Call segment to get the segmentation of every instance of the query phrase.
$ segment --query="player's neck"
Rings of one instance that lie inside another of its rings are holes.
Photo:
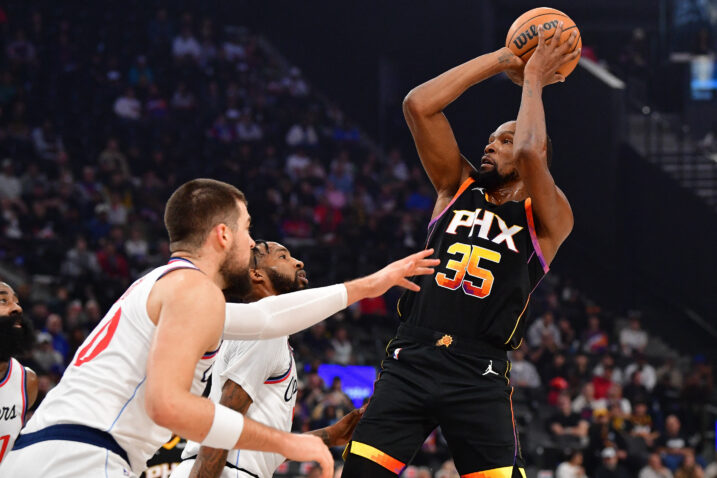
[[[9,366],[9,359],[8,361],[4,361],[0,362],[0,378],[3,378],[5,375]]]
[[[222,276],[219,271],[220,268],[218,259],[208,254],[203,254],[202,250],[192,251],[180,251],[173,252],[171,258],[181,258],[189,261],[214,282],[219,288],[224,289],[226,285]]]
[[[256,284],[252,287],[252,291],[244,298],[244,303],[250,303],[258,301],[264,298],[272,296],[277,295],[275,291],[269,286],[262,284]]]
[[[486,191],[486,195],[489,202],[497,205],[501,205],[510,201],[519,201],[528,197],[521,181],[517,181],[501,185],[494,189]]]

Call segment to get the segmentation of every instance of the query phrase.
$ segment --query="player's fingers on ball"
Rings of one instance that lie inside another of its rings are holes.
[[[570,51],[574,50],[577,44],[578,40],[578,36],[579,36],[577,31],[572,31],[569,39],[570,47]]]
[[[542,25],[539,25],[538,28],[538,47],[539,47],[545,44],[545,38],[544,31]]]
[[[562,35],[564,23],[561,21],[559,21],[554,34],[552,38],[556,38],[556,44],[555,42],[556,47],[563,43],[562,40]]]
[[[577,36],[577,32],[576,31],[572,31],[567,39],[562,43],[561,48],[563,52],[568,53],[566,52],[571,52],[574,50],[576,43]]]

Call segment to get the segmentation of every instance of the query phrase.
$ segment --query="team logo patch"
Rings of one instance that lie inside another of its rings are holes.
[[[397,348],[393,353],[393,359],[398,360],[400,351],[403,349],[401,348]]]
[[[435,345],[438,346],[443,346],[448,347],[452,345],[453,341],[453,340],[452,336],[446,334],[438,340],[437,341]]]

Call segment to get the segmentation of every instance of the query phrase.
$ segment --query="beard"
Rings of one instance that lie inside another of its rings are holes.
[[[236,256],[236,251],[239,246],[235,243],[220,266],[219,272],[225,282],[225,286],[223,290],[225,297],[228,301],[239,301],[251,291],[251,283],[248,264],[245,266],[237,265]]]
[[[513,171],[502,176],[498,171],[496,166],[486,171],[481,172],[479,167],[476,171],[474,168],[471,172],[471,177],[476,181],[476,185],[488,191],[493,191],[508,183],[518,179],[517,171]]]
[[[7,361],[12,357],[20,355],[31,350],[35,338],[32,323],[21,314],[14,314],[7,316],[0,316],[0,361]],[[21,326],[20,328],[14,327],[18,320]]]
[[[303,289],[305,286],[298,276],[298,270],[293,278],[289,276],[281,274],[272,269],[265,269],[265,270],[277,294],[279,295],[296,291]]]

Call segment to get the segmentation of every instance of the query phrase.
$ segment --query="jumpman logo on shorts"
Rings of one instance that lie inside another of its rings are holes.
[[[482,375],[484,376],[488,374],[494,374],[498,376],[500,376],[500,374],[496,372],[492,369],[492,360],[490,360],[488,366]]]

